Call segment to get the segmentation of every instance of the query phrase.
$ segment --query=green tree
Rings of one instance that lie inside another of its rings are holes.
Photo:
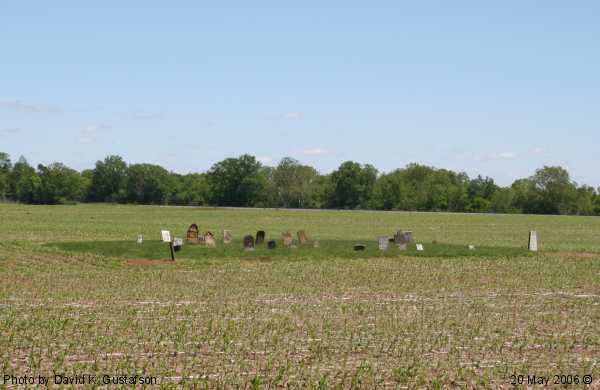
[[[207,174],[207,179],[210,187],[211,195],[211,202],[216,205],[225,206],[232,206],[249,207],[253,206],[260,201],[263,189],[265,188],[266,182],[265,176],[261,172],[261,165],[252,155],[243,155],[238,158],[228,158],[213,165]]]
[[[377,170],[372,166],[368,164],[362,166],[356,162],[346,161],[340,165],[338,169],[331,174],[331,191],[329,195],[329,207],[345,209],[367,208],[369,204],[373,190],[374,185],[377,179]]]
[[[9,189],[9,179],[12,167],[11,161],[8,154],[0,152],[0,200],[6,199],[8,197]]]
[[[102,161],[97,161],[91,178],[91,183],[89,197],[90,201],[107,202],[123,201],[126,195],[126,187],[127,165],[120,156],[111,155],[107,157]]]
[[[174,189],[175,184],[173,176],[165,169],[161,166],[150,164],[134,164],[129,166],[127,170],[126,193],[126,199],[131,202],[143,204],[168,204]]]
[[[38,166],[38,173],[40,180],[40,184],[38,194],[36,197],[37,202],[45,204],[61,204],[70,202],[83,200],[85,193],[84,182],[79,172],[67,167],[61,163],[53,163],[47,166],[40,164]]]
[[[8,189],[9,198],[22,203],[35,203],[38,197],[39,189],[41,185],[41,181],[34,168],[30,166],[25,158],[22,155],[14,165],[13,168],[9,176]]]
[[[496,213],[513,213],[519,211],[514,207],[515,191],[511,188],[498,188],[493,194],[490,202],[489,211]]]
[[[192,173],[192,174],[181,175],[175,174],[173,175],[174,183],[174,190],[172,196],[172,203],[180,205],[207,205],[209,200],[210,193],[208,183],[205,174]]]
[[[409,192],[408,187],[405,181],[404,172],[402,169],[398,169],[386,174],[381,175],[377,180],[374,186],[370,205],[372,209],[395,210],[405,210],[409,208],[409,203],[408,198],[411,194]]]
[[[272,179],[276,193],[276,205],[288,208],[314,208],[318,203],[316,198],[317,190],[317,179],[319,175],[315,169],[309,166],[301,165],[297,160],[287,157],[282,159],[272,174]]]

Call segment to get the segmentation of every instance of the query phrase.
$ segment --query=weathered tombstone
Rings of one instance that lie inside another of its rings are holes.
[[[379,237],[379,250],[380,250],[384,251],[388,249],[389,239],[389,237],[385,236],[381,237]]]
[[[408,231],[404,232],[404,240],[406,243],[410,243],[413,242],[413,232],[411,231]]]
[[[230,230],[223,230],[223,240],[224,244],[230,244],[232,241],[232,235]]]
[[[400,251],[406,251],[407,249],[407,244],[405,243],[400,243],[402,244],[398,244],[397,246]]]
[[[320,248],[320,244],[319,241],[315,240],[313,243],[313,247],[316,248]]]
[[[191,243],[198,243],[199,233],[199,229],[197,225],[198,224],[191,224],[188,229],[187,231],[186,240]]]
[[[141,234],[139,234],[137,238],[137,242],[138,244],[142,244],[143,242],[143,235]]]
[[[268,249],[275,249],[276,247],[276,241],[274,240],[269,240],[267,246],[268,244]]]
[[[166,230],[161,230],[161,241],[166,242],[171,242],[171,240],[170,231]]]
[[[306,244],[306,243],[308,240],[306,233],[304,230],[299,230],[297,233],[298,241],[300,245]]]
[[[251,235],[246,235],[243,240],[244,248],[245,251],[253,251],[254,249],[254,237]]]
[[[288,248],[292,245],[293,241],[292,235],[289,232],[285,231],[287,232],[283,232],[282,235],[283,246],[288,247]]]
[[[366,249],[366,245],[362,244],[355,244],[353,247],[355,251],[364,251]]]
[[[404,243],[405,243],[405,238],[404,233],[402,230],[398,230],[394,236],[394,243],[397,245]]]
[[[266,232],[261,230],[257,232],[256,235],[255,245],[260,245],[264,242],[266,233],[264,233]]]
[[[537,252],[538,250],[538,238],[537,231],[530,231],[529,233],[529,237],[528,250],[530,251]]]
[[[474,245],[470,244],[468,247],[470,251],[474,251],[476,249]]]
[[[205,233],[204,238],[204,244],[208,247],[216,247],[216,244],[213,233],[209,231]]]
[[[173,247],[175,252],[177,252],[182,249],[183,243],[183,239],[179,238],[174,238],[173,243]]]
[[[424,251],[424,249],[423,244],[416,244],[416,250],[419,251]]]

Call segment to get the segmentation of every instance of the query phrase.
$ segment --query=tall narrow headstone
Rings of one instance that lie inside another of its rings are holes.
[[[223,230],[223,240],[224,244],[230,244],[232,241],[232,234],[230,230]]]
[[[529,234],[529,240],[528,247],[529,251],[537,252],[538,250],[538,238],[537,231],[530,231]]]
[[[244,250],[249,251],[253,251],[254,249],[254,237],[251,235],[246,235],[243,240],[244,246]]]
[[[191,243],[196,243],[198,242],[199,234],[199,229],[197,225],[198,224],[191,224],[188,229],[187,231],[186,240]]]
[[[204,238],[204,244],[208,247],[215,247],[216,245],[216,244],[213,233],[209,231],[205,233]]]
[[[298,241],[300,245],[306,244],[308,240],[306,233],[304,230],[299,230],[297,233]]]
[[[260,245],[264,242],[265,238],[265,231],[260,230],[260,231],[257,232],[256,235],[255,245]]]
[[[282,238],[283,246],[287,247],[291,247],[293,240],[292,235],[288,232],[287,231],[282,233]]]
[[[384,237],[379,237],[379,250],[380,250],[384,251],[388,249],[389,241],[389,237],[387,236],[382,236]]]

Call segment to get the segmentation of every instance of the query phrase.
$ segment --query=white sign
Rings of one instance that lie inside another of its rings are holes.
[[[139,234],[137,238],[137,242],[138,244],[142,244],[143,242],[143,235]]]
[[[528,247],[529,251],[537,252],[538,250],[538,244],[537,235],[537,231],[530,231],[529,236],[529,242]]]
[[[161,240],[164,242],[171,242],[171,240],[170,231],[166,230],[161,230]]]
[[[468,246],[469,250],[474,251],[475,250],[475,246],[474,245],[470,245]]]
[[[422,244],[416,244],[416,250],[419,251],[424,251],[424,248]]]

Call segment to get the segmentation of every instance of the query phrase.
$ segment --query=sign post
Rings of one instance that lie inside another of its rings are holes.
[[[161,240],[164,242],[168,242],[169,244],[170,254],[172,262],[173,261],[175,260],[175,254],[173,242],[171,238],[170,232],[167,230],[161,230]]]

